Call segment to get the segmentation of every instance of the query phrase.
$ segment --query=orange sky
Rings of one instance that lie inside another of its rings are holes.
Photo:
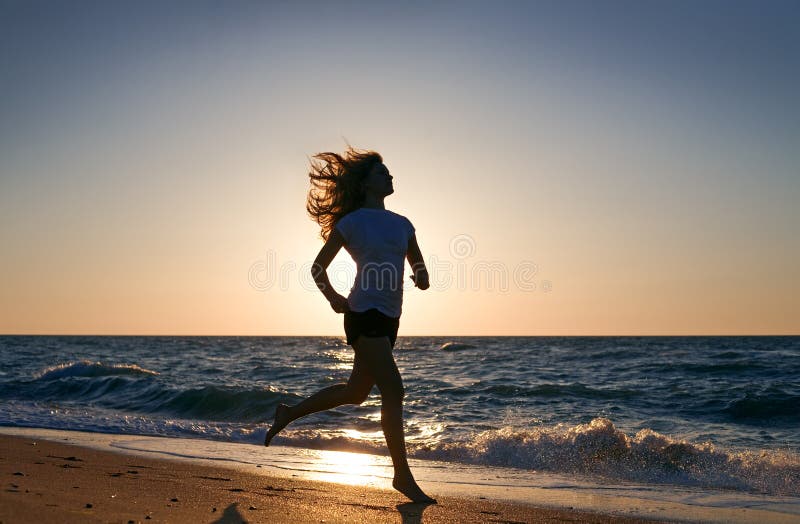
[[[0,333],[82,334],[341,335],[341,321],[302,273],[321,247],[316,225],[305,216],[308,156],[323,150],[342,151],[348,143],[381,152],[396,181],[386,206],[412,220],[435,282],[427,293],[407,287],[400,335],[579,335],[798,334],[800,323],[798,168],[796,89],[800,76],[778,25],[762,35],[757,14],[696,25],[676,12],[660,18],[645,10],[629,13],[644,31],[621,29],[614,17],[587,12],[578,17],[553,6],[534,17],[523,4],[492,12],[389,7],[328,13],[326,22],[297,7],[251,6],[252,12],[141,13],[127,18],[107,5],[57,17],[22,8],[8,16],[1,42],[20,51],[6,60],[0,141],[0,284]],[[344,251],[339,255],[339,290],[346,294],[353,268]]]

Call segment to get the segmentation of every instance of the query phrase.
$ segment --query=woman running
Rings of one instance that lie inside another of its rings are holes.
[[[328,152],[316,155],[309,174],[311,185],[307,201],[307,211],[321,227],[321,238],[326,241],[311,267],[314,280],[336,313],[344,313],[344,327],[348,344],[354,348],[355,356],[353,369],[348,382],[327,387],[294,406],[281,404],[277,407],[273,425],[266,434],[265,447],[287,425],[300,417],[346,404],[360,404],[367,399],[374,384],[379,388],[381,396],[381,423],[394,467],[393,487],[415,502],[436,503],[417,486],[407,461],[403,425],[403,406],[404,390],[401,377],[392,354],[397,335],[402,304],[404,260],[408,259],[412,269],[411,279],[420,290],[429,288],[429,276],[415,236],[415,229],[408,219],[385,208],[384,198],[393,193],[392,178],[379,153],[348,148],[344,155]],[[330,283],[327,268],[342,246],[356,261],[357,272],[354,284],[347,299],[336,292]]]

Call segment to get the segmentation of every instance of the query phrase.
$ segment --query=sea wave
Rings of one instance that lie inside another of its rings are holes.
[[[794,421],[800,420],[800,396],[791,394],[778,388],[770,388],[770,390],[757,394],[747,393],[742,397],[730,402],[724,410],[730,417],[740,422],[747,422],[752,419],[757,422],[767,419],[778,419]]]
[[[611,420],[597,417],[589,423],[570,426],[562,424],[524,430],[508,427],[479,433],[464,441],[408,444],[410,455],[416,458],[480,465],[506,467],[600,477],[616,481],[627,481],[727,489],[776,495],[800,496],[800,456],[791,452],[775,451],[737,451],[721,449],[710,443],[692,443],[663,435],[649,429],[641,430],[632,437],[615,427]],[[377,439],[355,439],[338,432],[305,431],[287,431],[276,439],[275,443],[300,447],[380,454],[387,454],[382,441]]]
[[[517,385],[479,381],[469,385],[456,387],[442,388],[439,393],[457,396],[480,394],[487,394],[503,398],[542,397],[551,397],[555,398],[574,397],[596,399],[605,399],[628,398],[640,395],[638,391],[627,389],[593,388],[580,383],[565,384],[547,383],[531,386],[523,386]]]
[[[152,371],[135,364],[106,364],[84,360],[51,366],[34,375],[33,380],[17,381],[4,384],[0,389],[6,398],[55,403],[60,406],[77,403],[85,407],[99,407],[125,411],[130,414],[161,414],[179,418],[247,423],[262,422],[279,402],[295,402],[298,396],[270,386],[253,387],[201,384],[196,387],[179,387],[160,379],[158,372]]]
[[[213,421],[257,422],[264,421],[268,415],[279,402],[296,401],[296,396],[282,393],[266,388],[251,390],[232,387],[207,386],[199,388],[181,391],[173,391],[166,395],[156,395],[150,405],[153,412],[169,413],[178,416]]]
[[[444,351],[459,351],[473,349],[477,346],[471,344],[463,343],[450,342],[446,342],[439,347],[439,350]]]
[[[54,366],[48,367],[37,374],[34,378],[38,380],[54,380],[72,377],[97,377],[119,375],[139,376],[146,375],[154,376],[159,374],[158,372],[146,369],[134,364],[105,364],[88,360],[82,360],[58,364]]]

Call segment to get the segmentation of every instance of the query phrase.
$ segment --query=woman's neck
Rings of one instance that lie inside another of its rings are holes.
[[[370,195],[367,195],[362,206],[361,207],[365,208],[386,210],[385,209],[384,201],[383,197],[378,198]]]

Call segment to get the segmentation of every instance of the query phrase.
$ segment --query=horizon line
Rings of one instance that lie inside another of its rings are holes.
[[[798,337],[800,333],[750,334],[712,334],[567,334],[536,334],[518,335],[484,334],[480,335],[464,334],[399,335],[397,339],[404,338],[460,337],[481,338],[560,337],[604,337],[608,338],[617,337]],[[245,334],[241,335],[225,334],[125,334],[91,333],[0,333],[0,336],[57,336],[66,337],[70,336],[79,337],[218,337],[261,338],[271,337],[278,338],[298,337],[317,338],[321,337],[334,338],[345,338],[344,334],[329,335],[323,334],[308,334],[304,335],[292,334]]]

